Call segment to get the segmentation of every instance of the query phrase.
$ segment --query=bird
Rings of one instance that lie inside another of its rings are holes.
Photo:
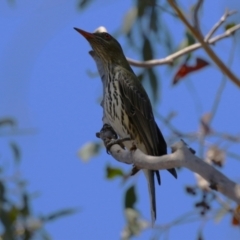
[[[167,154],[167,146],[163,136],[155,120],[151,103],[147,93],[132,69],[125,56],[122,48],[119,42],[107,32],[98,32],[90,33],[78,28],[73,28],[87,40],[92,48],[90,53],[96,61],[99,70],[105,83],[103,87],[103,102],[104,116],[106,117],[107,121],[120,138],[130,138],[130,140],[123,142],[125,148],[130,149],[134,145],[144,153],[148,155],[157,156],[161,156]],[[143,169],[145,175],[147,180],[150,199],[151,218],[152,226],[154,225],[157,216],[156,211],[156,202],[154,176],[155,174],[159,185],[161,184],[160,174],[159,171]],[[173,168],[171,169],[166,169],[177,179],[177,171]],[[140,170],[133,166],[132,174],[134,174]]]

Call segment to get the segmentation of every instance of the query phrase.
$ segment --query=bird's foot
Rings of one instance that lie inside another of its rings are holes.
[[[123,142],[125,141],[129,141],[131,139],[129,138],[118,138],[118,136],[114,130],[110,125],[106,124],[105,123],[100,131],[101,132],[96,133],[96,136],[101,139],[102,139],[107,150],[108,155],[110,151],[110,149],[114,144],[118,144],[119,145],[123,148],[124,148],[124,146]]]
[[[132,140],[128,137],[126,138],[112,139],[111,140],[107,145],[106,147],[107,149],[108,154],[109,152],[111,147],[116,144],[120,145],[124,150],[124,146],[123,142],[125,141],[129,141]]]
[[[107,149],[107,154],[109,151],[109,146],[108,148],[109,142],[110,144],[112,140],[117,140],[118,138],[117,134],[116,133],[110,125],[106,124],[104,124],[101,130],[99,130],[101,131],[96,133],[96,137],[100,138],[104,143],[104,144]]]
[[[132,176],[136,174],[140,169],[138,169],[134,164],[130,174]]]
[[[136,144],[133,142],[132,143],[132,148],[131,146],[130,151],[135,151],[137,148]]]

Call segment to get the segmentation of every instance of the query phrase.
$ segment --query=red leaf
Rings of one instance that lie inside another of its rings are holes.
[[[232,225],[237,226],[239,226],[240,224],[240,205],[238,205],[233,214],[232,223]]]
[[[210,64],[206,61],[200,58],[197,58],[196,60],[196,64],[192,66],[187,64],[187,62],[186,62],[182,65],[180,67],[175,75],[173,79],[173,85],[175,85],[177,83],[184,77],[190,73],[201,69],[209,65]]]

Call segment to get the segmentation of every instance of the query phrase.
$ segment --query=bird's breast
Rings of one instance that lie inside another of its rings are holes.
[[[105,84],[104,103],[104,107],[105,115],[107,118],[108,122],[112,127],[119,137],[122,138],[130,137],[132,141],[130,141],[124,142],[125,148],[126,146],[129,150],[132,146],[132,142],[133,143],[137,146],[143,151],[145,152],[145,149],[144,144],[142,147],[142,142],[139,137],[134,126],[134,124],[130,119],[127,112],[126,111],[126,107],[124,103],[124,99],[122,99],[126,96],[122,96],[119,90],[119,85],[118,81],[114,80],[116,81],[108,81],[106,85]]]

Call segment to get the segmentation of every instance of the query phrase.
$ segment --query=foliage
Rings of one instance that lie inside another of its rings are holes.
[[[38,238],[47,240],[51,239],[48,233],[44,229],[45,224],[53,220],[75,213],[76,209],[69,208],[60,210],[46,215],[36,215],[31,207],[33,198],[32,194],[27,189],[27,185],[26,180],[23,179],[19,173],[19,168],[21,157],[21,152],[17,143],[10,141],[8,144],[12,154],[12,164],[9,161],[7,165],[13,165],[11,170],[5,167],[4,161],[4,157],[1,153],[0,158],[1,162],[0,167],[0,239],[5,240],[29,240]],[[17,129],[17,124],[15,120],[9,117],[0,119],[0,138],[3,133],[7,134],[10,131]]]

